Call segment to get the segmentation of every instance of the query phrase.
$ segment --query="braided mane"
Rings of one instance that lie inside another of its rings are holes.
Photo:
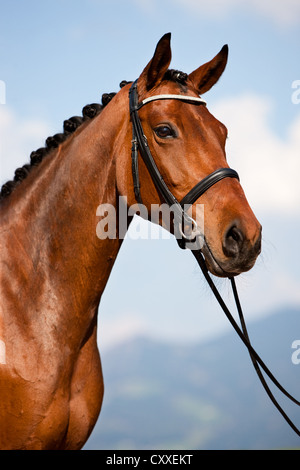
[[[6,198],[11,194],[15,187],[19,185],[28,175],[32,168],[38,166],[45,156],[49,154],[52,150],[56,148],[70,136],[82,123],[92,119],[99,114],[102,110],[112,99],[117,93],[104,93],[102,96],[102,104],[95,103],[89,104],[83,107],[82,112],[82,116],[74,116],[64,121],[63,126],[63,132],[48,137],[45,142],[45,147],[42,147],[30,153],[30,162],[15,170],[14,179],[7,182],[2,186],[0,193],[0,201]],[[181,85],[185,85],[188,76],[184,73],[176,70],[168,70],[165,75],[164,79],[176,82]],[[131,82],[130,82],[123,80],[120,84],[120,89]]]
[[[99,114],[102,110],[111,100],[117,93],[106,93],[102,95],[102,104],[94,103],[86,105],[82,110],[82,116],[74,116],[64,121],[63,126],[63,132],[48,137],[45,142],[45,147],[42,147],[30,153],[30,162],[15,170],[14,179],[7,182],[2,186],[0,194],[0,201],[8,196],[9,196],[16,186],[25,179],[33,167],[36,167],[43,159],[47,155],[55,148],[56,148],[63,142],[84,122],[93,118]],[[121,88],[130,82],[123,81],[119,84]]]

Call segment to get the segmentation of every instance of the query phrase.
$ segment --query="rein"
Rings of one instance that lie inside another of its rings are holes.
[[[138,113],[140,108],[148,103],[156,100],[175,99],[198,105],[207,105],[203,98],[183,95],[158,95],[152,96],[140,102],[138,101],[137,80],[131,86],[129,94],[129,101],[130,113],[132,124],[132,170],[135,196],[138,203],[142,205],[142,200],[140,192],[140,186],[138,164],[138,150],[144,162],[157,189],[165,201],[174,211],[175,222],[180,226],[185,222],[192,226],[196,223],[186,212],[183,207],[192,204],[212,186],[224,178],[229,177],[239,179],[238,173],[234,170],[230,168],[222,168],[215,171],[203,179],[194,186],[180,202],[175,197],[169,189],[159,171],[148,146],[147,139],[143,131],[142,125]],[[285,390],[270,371],[252,346],[249,337],[234,278],[229,277],[241,325],[241,327],[237,324],[222,298],[213,281],[207,269],[203,255],[200,249],[191,250],[206,280],[223,311],[236,332],[248,350],[252,363],[261,383],[272,402],[286,421],[299,437],[300,431],[294,424],[286,414],[275,398],[268,385],[263,375],[262,370],[279,390],[294,403],[300,406],[300,401],[297,400]],[[186,238],[180,230],[180,232],[185,240],[177,239],[180,248],[186,248]]]

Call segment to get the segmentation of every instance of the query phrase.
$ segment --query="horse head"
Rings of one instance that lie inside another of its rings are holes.
[[[211,89],[221,76],[227,63],[228,47],[224,46],[212,60],[199,67],[189,75],[169,68],[171,60],[170,34],[166,34],[158,43],[154,55],[139,77],[136,83],[139,104],[138,113],[143,132],[146,137],[146,144],[168,189],[177,201],[183,201],[188,192],[209,175],[217,173],[219,169],[229,168],[226,157],[225,147],[227,136],[227,128],[211,114],[199,96]],[[252,268],[260,251],[261,243],[261,228],[248,203],[235,171],[234,177],[223,177],[218,180],[194,201],[189,211],[193,220],[202,220],[202,250],[208,270],[218,276],[233,276]],[[140,191],[143,204],[150,210],[150,206],[165,201],[144,162],[140,161],[139,177],[141,187]],[[125,189],[132,203],[137,199],[133,192],[132,177],[128,176],[126,180],[130,186]],[[127,171],[131,173],[131,168],[127,165]]]

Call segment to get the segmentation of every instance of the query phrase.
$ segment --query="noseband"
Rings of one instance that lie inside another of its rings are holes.
[[[143,106],[150,102],[158,100],[173,99],[182,101],[196,105],[205,105],[206,103],[202,98],[190,96],[169,94],[152,96],[140,102],[138,101],[137,80],[131,85],[129,96],[130,113],[132,124],[132,170],[135,196],[138,203],[142,204],[138,166],[138,149],[142,158],[157,189],[165,201],[174,210],[174,223],[176,220],[180,227],[183,223],[187,223],[192,226],[194,222],[184,209],[184,206],[192,204],[212,186],[223,179],[228,177],[239,179],[237,172],[229,168],[221,168],[208,175],[194,186],[180,202],[175,197],[167,186],[157,166],[148,146],[147,138],[144,133],[138,112]],[[196,259],[201,269],[204,276],[222,309],[238,335],[248,350],[252,363],[260,381],[270,399],[286,421],[299,437],[300,431],[286,414],[272,393],[266,381],[262,372],[263,371],[280,391],[293,402],[300,407],[300,402],[287,392],[281,385],[270,371],[257,353],[251,345],[242,310],[237,291],[234,278],[230,278],[234,297],[240,321],[241,326],[238,325],[225,304],[208,272],[201,250],[195,248],[192,252]],[[180,248],[186,248],[185,240],[176,238]],[[179,229],[179,233],[184,234]]]
[[[218,169],[203,179],[194,186],[180,202],[174,196],[167,186],[157,166],[149,148],[147,138],[144,133],[138,112],[147,103],[159,100],[177,100],[198,105],[207,105],[203,98],[183,95],[165,94],[152,96],[140,102],[138,101],[137,80],[132,85],[129,94],[130,115],[132,122],[132,170],[135,196],[138,203],[142,205],[142,200],[140,190],[140,185],[138,165],[138,149],[157,189],[165,201],[173,209],[175,219],[180,226],[184,223],[193,226],[194,222],[184,209],[184,206],[191,205],[212,186],[221,180],[228,177],[239,179],[237,172],[229,168],[224,168]],[[185,244],[183,240],[177,239],[178,243],[181,248],[185,248]],[[182,235],[182,230],[177,231]]]

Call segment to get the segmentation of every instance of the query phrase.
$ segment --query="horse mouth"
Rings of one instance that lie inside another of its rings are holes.
[[[207,268],[213,275],[220,277],[233,277],[250,270],[254,266],[257,256],[244,257],[240,260],[229,260],[225,262],[217,260],[205,237],[204,237],[202,249],[201,250],[204,257]]]

